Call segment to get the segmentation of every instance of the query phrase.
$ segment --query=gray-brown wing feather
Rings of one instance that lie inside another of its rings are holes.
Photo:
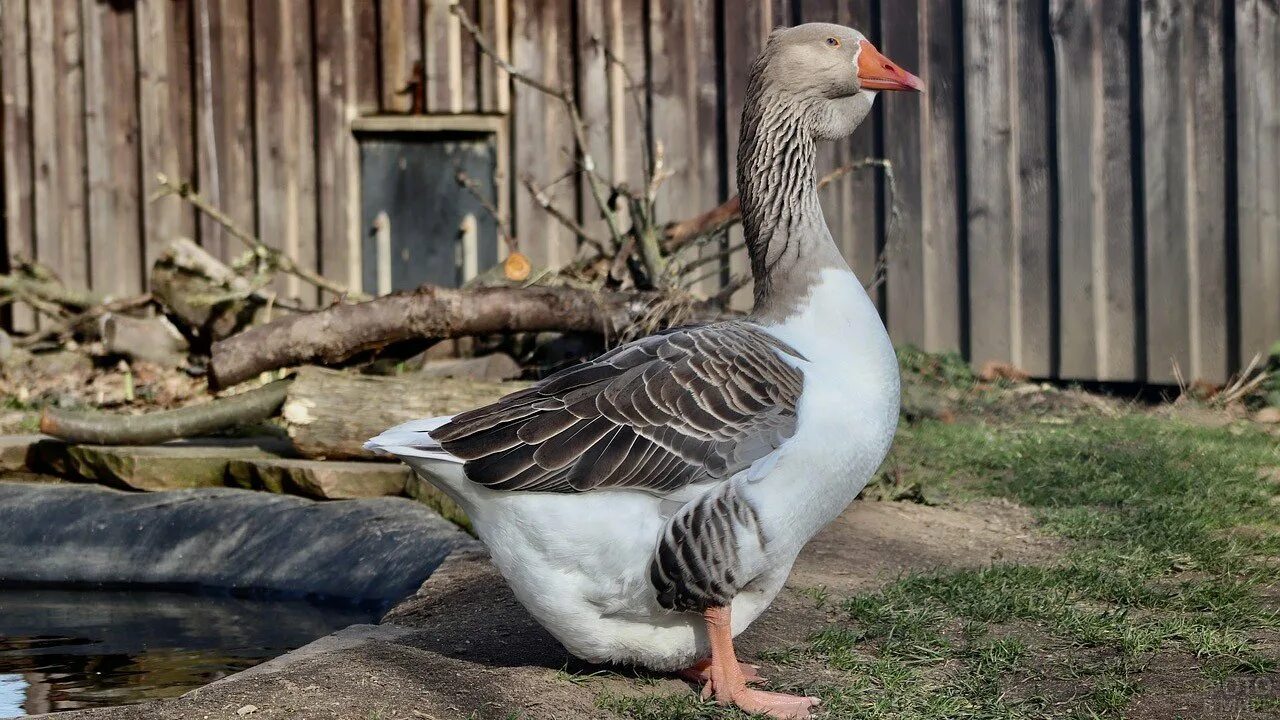
[[[710,607],[728,606],[740,589],[755,579],[741,566],[739,549],[746,544],[754,544],[763,549],[765,540],[754,508],[729,484],[714,492],[708,492],[688,504],[672,517],[659,541],[649,564],[649,580],[655,590],[659,604],[668,609],[700,613]]]
[[[464,460],[468,479],[495,489],[578,493],[598,488],[639,488],[662,494],[699,481],[728,478],[775,449],[795,432],[797,401],[803,388],[803,375],[793,364],[799,353],[749,322],[733,321],[670,331],[626,344],[594,360],[557,373],[530,388],[507,396],[491,405],[458,415],[430,435],[447,451]]]

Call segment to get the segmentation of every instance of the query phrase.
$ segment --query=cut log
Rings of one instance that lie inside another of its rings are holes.
[[[363,375],[314,367],[302,367],[288,390],[281,414],[296,451],[304,457],[320,459],[389,459],[364,450],[363,445],[366,440],[395,425],[414,419],[452,414],[492,402],[506,394],[527,386],[527,383],[505,383],[463,380],[428,380],[410,375],[392,377]]]
[[[290,380],[280,380],[262,387],[235,395],[188,407],[139,415],[128,415],[98,412],[72,412],[49,408],[44,411],[40,423],[41,432],[66,441],[104,445],[147,445],[174,439],[206,435],[238,426],[260,422],[273,416],[283,401]]]
[[[213,344],[208,378],[212,389],[226,388],[270,370],[308,364],[334,364],[361,353],[410,339],[455,337],[518,332],[563,331],[593,332],[614,335],[651,315],[651,307],[662,296],[644,293],[595,292],[568,288],[512,288],[498,287],[463,290],[424,286],[414,291],[397,293],[355,305],[336,305],[314,313],[283,317],[232,336]],[[680,317],[681,321],[709,319],[715,315],[711,305],[694,304]]]
[[[150,362],[169,367],[175,367],[185,363],[188,343],[172,324],[163,317],[138,318],[107,312],[99,318],[99,333],[105,352],[110,355],[117,355],[132,359]]]
[[[250,283],[189,239],[179,238],[171,243],[157,259],[152,269],[150,279],[153,295],[165,308],[170,318],[200,351],[206,351],[211,343],[241,330],[253,321],[256,311],[265,304],[256,297]]]

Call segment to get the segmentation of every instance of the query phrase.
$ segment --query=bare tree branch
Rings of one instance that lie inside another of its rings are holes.
[[[557,208],[551,201],[545,190],[536,186],[531,177],[525,175],[521,177],[521,182],[533,197],[539,206],[567,229],[581,240],[593,246],[598,253],[602,255],[607,253],[604,243],[594,237],[575,220]]]
[[[597,332],[613,337],[643,319],[652,323],[653,307],[667,300],[659,293],[626,293],[541,287],[525,288],[491,287],[461,291],[426,285],[414,291],[394,293],[365,303],[336,305],[313,313],[287,316],[236,334],[214,344],[209,365],[209,383],[214,390],[235,385],[266,371],[310,363],[333,364],[358,354],[409,339],[446,338],[516,332],[559,331]],[[715,317],[719,310],[696,301],[667,302],[684,316]]]
[[[280,380],[256,389],[204,403],[177,409],[137,415],[97,412],[73,412],[47,407],[40,419],[40,432],[71,442],[107,445],[147,445],[179,438],[206,435],[240,425],[264,421],[274,415],[284,401],[291,380]]]

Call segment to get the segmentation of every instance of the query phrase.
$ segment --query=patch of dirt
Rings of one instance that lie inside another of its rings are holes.
[[[1273,675],[1233,674],[1220,683],[1213,683],[1202,675],[1200,661],[1185,653],[1162,653],[1152,660],[1145,669],[1134,678],[1140,690],[1125,709],[1125,716],[1131,720],[1166,720],[1170,718],[1195,718],[1201,720],[1273,720],[1280,705],[1280,680]]]
[[[951,509],[904,502],[857,502],[806,546],[787,584],[791,589],[824,586],[840,595],[871,591],[907,572],[977,566],[997,562],[1040,563],[1050,560],[1063,549],[1060,541],[1036,532],[1029,510],[1004,500],[986,500]]]

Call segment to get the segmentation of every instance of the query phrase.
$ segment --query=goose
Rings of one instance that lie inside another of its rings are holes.
[[[365,448],[398,457],[460,504],[519,602],[572,654],[588,662],[633,665],[680,673],[704,682],[703,697],[776,718],[809,718],[820,700],[758,690],[754,670],[736,659],[733,640],[771,604],[804,545],[853,501],[888,453],[899,413],[899,376],[895,352],[874,304],[843,258],[823,218],[816,186],[816,142],[845,138],[868,115],[877,91],[922,90],[922,81],[885,58],[861,33],[846,26],[816,23],[774,30],[750,71],[738,157],[738,188],[754,283],[754,307],[746,317],[672,329],[621,345],[593,360],[568,368],[486,406],[452,416],[410,421],[369,440]]]

